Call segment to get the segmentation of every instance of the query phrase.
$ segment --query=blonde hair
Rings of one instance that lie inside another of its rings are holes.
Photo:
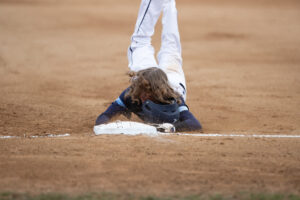
[[[140,101],[140,97],[142,93],[147,93],[151,95],[151,99],[152,99],[156,102],[170,104],[174,99],[179,105],[181,102],[180,95],[172,89],[168,83],[168,79],[167,76],[164,71],[156,67],[151,67],[153,68],[148,68],[144,70],[138,71],[137,73],[132,71],[127,74],[131,77],[131,84],[128,91],[125,96],[126,97],[130,96],[132,100],[133,101],[139,103]]]

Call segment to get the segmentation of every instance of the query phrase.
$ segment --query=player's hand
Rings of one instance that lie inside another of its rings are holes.
[[[168,123],[164,123],[162,124],[158,124],[156,125],[157,131],[167,133],[175,133],[176,131],[175,126],[172,124]]]

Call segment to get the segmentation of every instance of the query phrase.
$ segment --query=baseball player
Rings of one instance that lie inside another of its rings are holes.
[[[185,78],[182,66],[181,46],[177,20],[177,12],[175,0],[142,0],[141,3],[134,32],[131,39],[131,44],[128,49],[128,54],[131,82],[130,86],[122,92],[120,96],[97,118],[96,125],[103,124],[109,122],[111,118],[117,115],[122,114],[130,118],[132,112],[140,118],[147,123],[170,123],[174,125],[177,131],[189,131],[202,129],[200,123],[192,114],[185,103],[186,97],[186,87]],[[154,28],[161,13],[163,13],[162,22],[163,28],[161,42],[161,48],[157,56],[158,64],[154,55],[154,49],[151,43],[151,38],[154,33]]]

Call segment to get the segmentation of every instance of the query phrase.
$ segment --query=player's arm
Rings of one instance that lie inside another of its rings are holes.
[[[110,121],[111,119],[112,118],[121,114],[125,115],[126,117],[130,118],[130,111],[129,111],[124,103],[124,96],[127,90],[127,89],[122,92],[122,93],[116,101],[115,101],[108,107],[106,111],[99,115],[97,119],[96,120],[95,125],[98,125],[106,123]]]
[[[199,121],[195,118],[191,112],[187,110],[188,111],[182,111],[180,114],[180,116],[179,121],[174,124],[176,131],[190,131],[201,130],[202,128],[202,127]]]
[[[184,102],[180,105],[179,110],[180,112],[179,121],[177,121],[174,125],[176,129],[176,131],[190,131],[201,130],[202,128],[201,124],[200,123],[189,110],[187,106]]]

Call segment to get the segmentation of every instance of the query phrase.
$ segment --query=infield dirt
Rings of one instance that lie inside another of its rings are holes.
[[[92,130],[95,119],[128,85],[126,52],[135,23],[140,1],[134,0],[111,1],[107,0],[42,0],[0,0],[0,135],[38,135],[71,133],[69,138],[18,139],[0,140],[0,191],[55,192],[77,193],[97,191],[107,191],[124,193],[157,194],[233,193],[242,191],[300,193],[300,139],[201,138],[182,136],[147,137],[143,136],[92,136]],[[300,135],[300,0],[256,0],[227,0],[177,0],[183,55],[183,65],[187,81],[187,105],[202,124],[204,133],[282,134]],[[161,26],[159,22],[153,41],[155,48],[159,50]]]

